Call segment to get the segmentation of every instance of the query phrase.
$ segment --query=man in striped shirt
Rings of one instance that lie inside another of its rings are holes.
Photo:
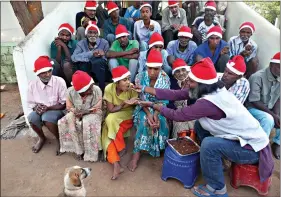
[[[250,85],[247,79],[243,77],[244,74],[246,70],[246,65],[242,56],[238,55],[236,57],[235,55],[231,61],[230,59],[226,66],[225,70],[221,79],[225,84],[226,90],[227,88],[229,92],[232,92],[243,105],[250,91]]]
[[[247,70],[244,76],[248,79],[254,73],[258,70],[258,64],[257,51],[258,47],[256,43],[250,38],[254,32],[255,30],[254,24],[250,22],[245,22],[240,26],[239,30],[239,34],[240,35],[231,37],[228,43],[229,43],[230,51],[229,49],[230,54],[230,58],[231,58],[236,55],[240,55],[243,56],[247,66]]]

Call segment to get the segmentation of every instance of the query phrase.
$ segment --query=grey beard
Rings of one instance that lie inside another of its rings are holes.
[[[42,82],[44,83],[48,83],[50,81],[51,77],[47,78],[43,78],[39,77]]]
[[[194,89],[189,89],[189,98],[192,99],[198,99],[198,94],[199,90],[198,86]]]
[[[245,37],[247,38],[243,37],[240,37],[243,42],[245,42],[249,40],[249,38]]]
[[[89,42],[93,43],[96,42],[97,38],[95,37],[88,37]]]

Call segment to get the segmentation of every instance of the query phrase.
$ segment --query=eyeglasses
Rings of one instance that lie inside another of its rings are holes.
[[[209,39],[214,40],[219,40],[221,38],[219,37],[209,37]]]

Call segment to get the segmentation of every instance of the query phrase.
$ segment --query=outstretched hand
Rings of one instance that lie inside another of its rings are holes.
[[[146,101],[139,101],[139,103],[138,104],[143,107],[151,107],[153,103],[154,102]]]
[[[140,85],[134,85],[130,88],[132,88],[132,90],[137,91],[135,92],[141,93],[142,89],[142,86]]]
[[[132,99],[124,101],[125,104],[130,105],[134,105],[138,104],[140,100],[138,99],[140,98],[132,98]]]

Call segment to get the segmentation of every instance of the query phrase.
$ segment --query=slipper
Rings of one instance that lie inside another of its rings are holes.
[[[210,191],[205,187],[204,186],[206,185],[201,184],[203,185],[198,185],[198,189],[202,190],[209,194],[210,195],[205,195],[201,194],[198,192],[193,188],[191,190],[193,194],[199,197],[228,197],[227,191],[225,194],[216,194]]]

